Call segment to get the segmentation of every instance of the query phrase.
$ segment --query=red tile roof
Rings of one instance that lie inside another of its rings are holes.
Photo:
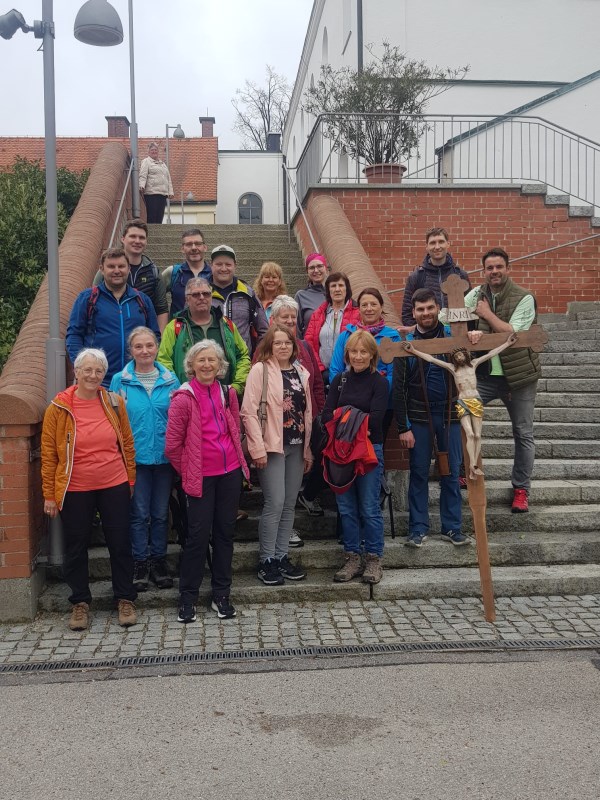
[[[218,140],[215,136],[211,138],[192,137],[190,138],[169,140],[169,160],[172,180],[176,201],[182,190],[185,196],[191,191],[198,202],[216,203],[217,194]],[[129,138],[85,137],[58,137],[56,146],[57,166],[76,171],[92,167],[102,147],[107,143],[113,141],[121,142],[129,148]],[[0,137],[0,171],[9,167],[17,157],[44,162],[44,139],[40,137]],[[161,146],[161,157],[164,157],[164,138],[143,137],[139,139],[139,152],[140,162],[147,154],[148,143],[155,141]]]

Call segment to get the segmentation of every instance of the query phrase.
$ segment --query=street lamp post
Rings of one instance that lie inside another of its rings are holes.
[[[173,125],[166,124],[166,137],[165,135],[166,143],[165,151],[166,157],[166,165],[170,176],[169,151],[169,129],[174,129],[173,137],[176,139],[185,139],[185,134],[180,125],[181,124]],[[167,221],[169,225],[171,223],[170,202],[170,196],[167,194]]]

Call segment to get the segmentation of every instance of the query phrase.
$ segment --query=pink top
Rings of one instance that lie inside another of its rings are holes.
[[[207,476],[223,475],[239,468],[240,464],[225,418],[223,402],[223,393],[218,381],[214,381],[210,386],[204,385],[194,378],[189,382],[200,408],[202,431],[202,452],[203,474]]]
[[[73,411],[76,422],[76,435],[72,473],[68,488],[69,491],[89,491],[109,488],[128,481],[128,477],[118,443],[116,433],[107,416],[98,397],[88,400],[79,398],[73,394]]]

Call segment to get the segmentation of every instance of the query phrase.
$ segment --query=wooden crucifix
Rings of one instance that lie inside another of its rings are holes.
[[[459,403],[463,410],[461,418],[463,451],[468,491],[468,499],[473,518],[485,619],[490,622],[495,620],[494,598],[487,536],[486,517],[487,502],[480,447],[482,408],[478,408],[476,399],[469,397],[471,387],[475,389],[474,369],[481,361],[490,357],[491,353],[474,360],[472,365],[458,353],[453,356],[452,363],[440,364],[453,374],[458,389]],[[447,320],[453,335],[444,338],[395,343],[388,338],[382,340],[379,347],[380,359],[389,364],[394,358],[420,354],[426,359],[462,349],[469,354],[473,351],[499,351],[512,347],[526,347],[540,353],[549,337],[540,325],[532,325],[529,330],[511,334],[503,333],[483,334],[475,346],[467,338],[467,324],[470,319],[479,319],[468,311],[464,303],[464,294],[469,288],[468,283],[457,275],[452,275],[440,286],[448,299]]]

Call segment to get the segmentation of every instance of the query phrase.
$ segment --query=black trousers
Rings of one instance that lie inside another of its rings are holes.
[[[243,472],[239,468],[230,473],[218,476],[208,476],[203,478],[203,497],[187,496],[188,532],[180,563],[180,596],[182,604],[196,604],[204,573],[206,559],[209,543],[212,542],[212,592],[214,597],[229,596],[232,578],[233,539]]]
[[[124,599],[135,601],[137,594],[133,586],[133,560],[129,527],[130,507],[130,485],[125,482],[107,489],[79,492],[67,492],[60,514],[65,536],[65,559],[63,567],[64,578],[71,590],[69,601],[74,604],[81,602],[91,603],[91,594],[89,585],[88,548],[95,511],[99,511],[110,558],[113,592],[116,600]]]
[[[166,195],[152,194],[144,194],[144,198],[147,212],[147,222],[151,224],[154,223],[162,224],[167,200]]]

